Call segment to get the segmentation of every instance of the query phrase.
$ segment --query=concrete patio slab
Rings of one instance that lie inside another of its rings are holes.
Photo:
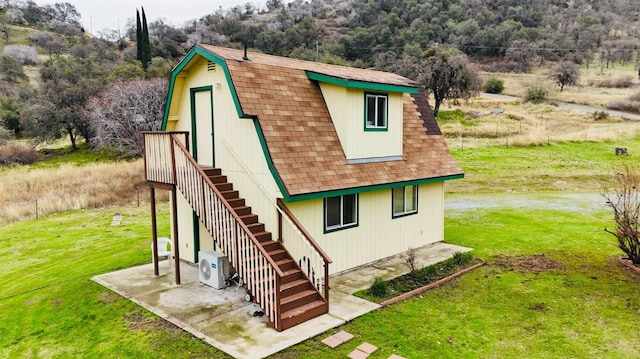
[[[129,299],[204,341],[236,358],[263,358],[296,344],[321,334],[380,307],[380,305],[352,296],[355,291],[368,288],[376,276],[388,279],[407,273],[408,269],[401,254],[374,263],[332,276],[330,280],[330,312],[282,332],[267,326],[267,318],[252,315],[258,306],[244,300],[245,290],[241,287],[233,286],[218,290],[200,283],[197,266],[181,262],[181,285],[175,285],[173,271],[166,261],[160,261],[160,274],[157,278],[153,273],[153,265],[149,264],[97,276],[91,279],[98,283]],[[450,257],[456,252],[464,252],[471,249],[443,243],[437,243],[416,249],[418,267],[434,264]]]

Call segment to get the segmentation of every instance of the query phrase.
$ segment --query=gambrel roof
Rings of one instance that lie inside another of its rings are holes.
[[[215,62],[224,68],[232,89],[239,117],[253,118],[262,143],[265,157],[285,199],[291,201],[407,185],[440,181],[463,177],[463,171],[451,155],[428,104],[426,96],[417,83],[404,77],[391,73],[311,62],[251,52],[244,60],[244,51],[205,45],[196,45],[182,62],[188,61],[196,54]],[[328,77],[334,82],[348,87],[385,89],[403,93],[403,147],[402,160],[352,164],[346,158],[320,88],[315,78]]]

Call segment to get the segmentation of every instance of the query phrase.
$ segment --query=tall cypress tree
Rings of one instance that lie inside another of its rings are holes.
[[[142,6],[142,28],[141,41],[142,45],[141,52],[141,60],[143,69],[146,71],[151,62],[151,53],[147,23],[145,12]]]
[[[142,60],[142,41],[141,43],[142,35],[142,28],[141,24],[140,13],[138,9],[136,9],[136,42],[137,52],[136,59],[140,61]]]

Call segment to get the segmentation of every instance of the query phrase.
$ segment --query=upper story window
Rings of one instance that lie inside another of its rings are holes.
[[[417,213],[418,198],[417,197],[418,189],[416,185],[412,185],[414,186],[399,187],[392,189],[393,217],[394,218]]]
[[[388,96],[384,94],[365,93],[365,130],[386,131],[388,127]]]
[[[345,195],[325,198],[324,203],[324,226],[325,232],[329,232],[341,229],[357,226],[358,222],[358,194],[351,194],[349,195]]]

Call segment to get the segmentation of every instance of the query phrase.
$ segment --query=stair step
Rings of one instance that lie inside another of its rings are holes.
[[[216,183],[214,184],[219,191],[228,191],[233,190],[233,184],[231,183]]]
[[[252,210],[250,206],[237,206],[239,207],[234,207],[235,212],[240,216],[252,214]]]
[[[258,222],[254,223],[247,225],[248,229],[254,234],[261,233],[265,233],[265,226],[263,223],[259,223]]]
[[[312,289],[308,289],[285,297],[281,296],[281,308],[282,312],[286,312],[304,305],[314,301],[315,300],[320,299],[318,292]]]
[[[312,286],[309,281],[305,279],[297,279],[290,282],[283,284],[281,284],[280,289],[282,296],[289,296],[302,291],[308,289]]]
[[[286,271],[284,276],[281,279],[281,285],[300,279],[304,279],[304,276],[301,270],[297,269],[293,269],[295,270],[290,270]]]
[[[247,225],[258,222],[258,216],[254,214],[247,214],[245,215],[239,215],[240,219]]]
[[[233,198],[235,199],[231,199],[227,200],[227,201],[232,208],[242,207],[245,206],[245,199],[243,198]],[[237,211],[236,212],[237,214]]]
[[[213,176],[209,176],[209,178],[211,181],[211,182],[215,184],[220,183],[228,183],[227,178],[227,176],[221,175],[215,175]]]
[[[284,271],[289,270],[293,268],[295,268],[295,262],[290,258],[286,258],[284,259],[283,259],[276,261],[276,263],[281,270]]]
[[[286,258],[290,257],[289,256],[287,251],[281,247],[278,247],[278,249],[268,251],[268,253],[274,261],[277,261]]]
[[[264,231],[257,232],[253,232],[254,235],[258,241],[262,243],[264,242],[271,241],[275,243],[277,245],[279,245],[279,243],[272,241],[272,236],[271,232],[266,231],[262,230]],[[270,243],[266,243],[262,245],[267,249],[267,253],[270,250],[265,247]]]
[[[270,252],[278,249],[281,248],[281,245],[277,242],[270,240],[265,240],[267,241],[262,241],[260,242],[265,250],[268,252]]]
[[[228,191],[221,191],[222,197],[228,200],[231,199],[239,198],[239,191],[235,190],[232,190]]]
[[[282,330],[290,328],[296,325],[304,322],[308,320],[319,316],[328,313],[328,304],[323,300],[316,300],[302,306],[286,311],[281,314],[281,324]]]
[[[319,307],[327,303],[323,300],[315,300],[306,304],[293,309],[288,311],[282,312],[281,316],[283,319],[288,318],[294,317],[295,316],[306,312],[317,307]]]
[[[221,170],[220,168],[206,167],[201,167],[204,173],[209,177],[219,175],[221,175]]]

